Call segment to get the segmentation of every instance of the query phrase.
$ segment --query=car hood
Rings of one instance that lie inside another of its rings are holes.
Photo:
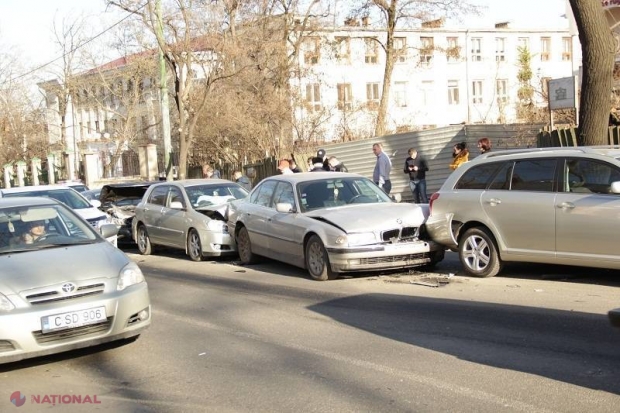
[[[124,253],[113,246],[108,242],[98,242],[91,244],[52,248],[0,255],[0,293],[7,294],[14,294],[22,291],[56,284],[68,281],[77,281],[95,278],[113,278],[118,276],[121,270],[130,260]]]
[[[305,213],[306,216],[329,223],[340,228],[348,233],[369,232],[375,232],[390,229],[401,226],[406,227],[420,227],[425,221],[428,216],[428,210],[416,204],[398,203],[386,203],[384,204],[361,204],[315,210]]]
[[[196,211],[205,215],[212,219],[221,220],[225,221],[225,217],[229,206],[229,201],[221,204],[216,205],[204,206],[195,208]]]

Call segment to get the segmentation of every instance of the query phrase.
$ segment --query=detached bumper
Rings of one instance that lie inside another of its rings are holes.
[[[416,241],[418,242],[391,244],[353,248],[327,248],[332,271],[341,273],[343,272],[366,271],[404,268],[420,266],[430,263],[431,259],[431,253],[443,249],[443,247],[431,241]]]

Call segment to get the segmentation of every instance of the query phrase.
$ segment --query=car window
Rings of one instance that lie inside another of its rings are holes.
[[[158,186],[153,189],[149,198],[148,202],[152,204],[164,206],[166,202],[166,198],[169,186],[165,185],[161,185],[163,186]]]
[[[566,192],[606,194],[610,192],[611,182],[620,181],[620,170],[614,166],[606,163],[592,160],[577,158],[569,158],[564,162],[563,175],[563,191]]]
[[[92,205],[87,200],[74,190],[70,189],[56,189],[54,190],[38,190],[9,193],[5,193],[3,197],[43,197],[55,199],[63,203],[73,209],[81,209],[92,208]]]
[[[253,195],[250,200],[250,202],[257,205],[266,206],[270,206],[272,196],[276,186],[277,182],[273,180],[270,180],[263,183],[254,191]]]
[[[486,188],[490,181],[495,175],[496,171],[502,166],[502,163],[488,163],[481,165],[475,166],[465,172],[458,181],[455,186],[455,189],[486,189]]]
[[[556,168],[557,163],[556,159],[535,159],[533,160],[520,160],[515,162],[511,179],[511,190],[524,191],[534,191],[538,192],[553,191],[553,187]]]
[[[194,208],[213,205],[219,205],[232,200],[245,198],[249,192],[237,184],[203,184],[201,185],[192,185],[185,188],[188,197],[191,204]]]
[[[184,209],[185,207],[185,203],[183,195],[180,189],[175,187],[171,187],[170,190],[170,196],[167,204],[168,208],[172,202],[180,202],[183,206]]]
[[[350,178],[344,178],[317,180],[309,181],[298,184],[300,207],[302,212],[320,208],[344,206],[348,204],[363,203],[385,203],[394,202],[376,184],[367,178],[352,177]]]
[[[294,194],[292,185],[287,182],[279,182],[274,194],[273,202],[273,206],[278,203],[288,203],[295,206]]]
[[[489,186],[489,189],[498,190],[504,189],[505,191],[510,189],[512,170],[514,162],[504,162],[496,174]]]

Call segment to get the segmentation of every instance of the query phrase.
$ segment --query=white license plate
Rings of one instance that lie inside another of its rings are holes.
[[[42,317],[41,319],[42,333],[50,332],[57,330],[73,328],[96,323],[107,320],[105,307],[101,307],[99,307],[64,313]]]
[[[422,243],[418,244],[404,243],[400,244],[399,243],[395,244],[389,244],[385,246],[385,252],[395,253],[408,252],[406,251],[417,253],[424,252],[428,252],[430,249],[428,245],[426,246]]]

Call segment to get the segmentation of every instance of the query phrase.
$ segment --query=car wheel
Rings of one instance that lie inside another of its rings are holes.
[[[202,252],[202,246],[199,234],[195,229],[191,229],[188,235],[187,242],[187,252],[191,260],[199,262],[203,259]]]
[[[459,243],[459,258],[467,273],[476,277],[491,277],[497,275],[501,269],[502,263],[493,236],[485,228],[469,228],[463,235]]]
[[[311,236],[306,245],[305,252],[305,259],[306,267],[311,277],[316,280],[323,281],[337,278],[337,273],[332,272],[328,256],[322,241],[317,235]]]
[[[237,235],[236,241],[238,252],[240,259],[243,264],[252,264],[258,261],[257,257],[252,251],[251,243],[248,231],[247,231],[246,227],[241,227]]]
[[[140,225],[137,230],[137,244],[140,254],[145,255],[150,255],[152,252],[152,248],[149,236],[144,225]]]
[[[444,259],[445,255],[445,250],[441,249],[440,250],[432,251],[429,254],[430,260],[431,261],[426,264],[424,264],[422,268],[427,269],[432,269],[440,262]]]

